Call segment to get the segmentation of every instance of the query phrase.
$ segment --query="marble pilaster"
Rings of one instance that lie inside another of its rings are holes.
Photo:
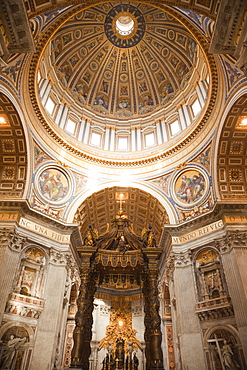
[[[246,362],[247,362],[247,271],[246,267],[247,253],[247,242],[246,233],[229,233],[227,237],[219,241],[224,271],[230,296],[232,301],[236,321],[238,328],[240,340],[241,341]]]
[[[201,330],[198,319],[195,313],[196,297],[194,275],[190,251],[183,253],[177,253],[173,255],[174,262],[173,281],[174,296],[172,302],[175,307],[174,312],[176,316],[176,327],[178,343],[178,348],[180,351],[181,361],[185,369],[187,368],[191,370],[206,370],[204,356],[203,346],[201,334]]]
[[[13,282],[16,272],[16,267],[18,264],[19,256],[25,242],[25,238],[21,237],[12,230],[6,228],[0,229],[0,238],[1,246],[0,263],[1,267],[0,272],[0,293],[1,297],[0,302],[0,318],[2,322],[3,315],[6,303],[13,286]]]
[[[63,305],[67,274],[67,264],[69,257],[69,253],[62,253],[54,249],[50,249],[50,260],[47,272],[44,297],[45,303],[44,311],[42,313],[39,319],[35,344],[30,370],[54,368],[53,367],[56,361],[57,352],[60,343],[63,339],[62,337],[63,333],[60,332],[61,328],[61,319],[62,315],[66,321],[66,315],[63,315],[64,305]]]

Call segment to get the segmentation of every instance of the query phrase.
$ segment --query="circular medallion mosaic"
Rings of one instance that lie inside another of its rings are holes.
[[[152,62],[150,67],[151,67],[152,70],[157,70],[159,65],[158,64],[158,63],[154,61],[155,62]]]
[[[87,56],[87,51],[85,47],[83,47],[82,49],[81,47],[80,54],[84,57],[86,54]]]
[[[194,204],[198,202],[203,198],[207,191],[208,185],[206,177],[202,172],[195,169],[190,169],[182,172],[175,180],[174,189],[174,193],[175,197],[178,201],[178,202],[188,206]]]
[[[94,71],[98,69],[98,67],[97,63],[93,62],[90,64],[91,71],[92,70]]]
[[[137,45],[142,38],[145,32],[145,23],[144,18],[142,14],[139,9],[132,5],[128,4],[120,4],[113,8],[112,8],[106,17],[104,26],[106,35],[112,44],[120,48],[128,48]]]
[[[142,79],[144,76],[144,72],[141,70],[137,72],[136,75],[137,79]]]
[[[69,194],[70,187],[68,177],[63,172],[56,168],[45,168],[38,176],[38,188],[40,195],[48,201],[55,203],[59,203],[65,200]]]
[[[80,39],[81,37],[81,30],[76,30],[74,33],[75,40],[76,39]]]

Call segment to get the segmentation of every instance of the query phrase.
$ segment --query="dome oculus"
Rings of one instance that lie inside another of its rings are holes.
[[[106,17],[104,26],[106,35],[112,44],[120,48],[128,48],[137,45],[144,35],[145,31],[145,23],[144,18],[140,10],[133,6],[129,4],[121,4],[111,9]]]
[[[128,36],[132,33],[134,29],[135,23],[131,16],[129,15],[121,15],[117,18],[116,23],[116,31],[122,36]]]

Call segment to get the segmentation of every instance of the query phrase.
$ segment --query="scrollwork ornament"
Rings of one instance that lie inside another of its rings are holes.
[[[229,238],[231,243],[233,247],[246,247],[247,243],[247,233],[245,232],[230,232],[232,233],[228,233],[228,238]]]
[[[67,297],[69,291],[70,285],[71,287],[71,282],[69,277],[67,274],[66,278],[64,290],[64,298],[68,298]]]
[[[50,248],[50,263],[54,264],[55,265],[66,266],[67,262],[67,258],[68,254],[61,252],[58,251],[52,248],[51,250]]]
[[[225,253],[229,252],[232,248],[232,245],[230,240],[228,236],[225,236],[220,239],[215,240],[215,246],[222,254]]]
[[[10,249],[14,251],[20,252],[22,250],[27,239],[27,238],[22,237],[20,236],[14,231],[15,232],[10,232],[9,237],[10,235],[9,245]]]
[[[8,246],[11,238],[10,234],[11,235],[12,230],[5,228],[1,228],[0,231],[0,240],[1,246]]]
[[[74,277],[79,277],[79,270],[77,265],[73,257],[70,253],[66,253],[68,254],[65,254],[66,262],[67,262],[66,267],[71,278],[71,280],[74,280]]]
[[[188,266],[192,264],[192,253],[190,249],[185,252],[175,253],[174,254],[174,263],[175,267],[184,267]]]
[[[175,267],[175,260],[173,252],[168,258],[165,265],[165,272],[166,280],[169,281],[173,281],[173,275]]]
[[[236,231],[234,232],[228,232],[225,236],[220,239],[215,240],[215,246],[219,249],[222,254],[225,253],[229,252],[234,248],[247,248],[247,233],[245,232],[240,232]]]

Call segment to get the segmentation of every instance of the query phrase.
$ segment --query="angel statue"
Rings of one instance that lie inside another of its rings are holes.
[[[98,231],[95,227],[94,229],[91,225],[89,225],[88,230],[86,236],[84,240],[84,245],[89,246],[93,246],[96,241],[98,238]]]
[[[149,226],[148,229],[145,226],[143,229],[141,234],[141,238],[145,246],[149,248],[151,247],[155,247],[156,245],[156,241],[152,227],[153,226]]]

